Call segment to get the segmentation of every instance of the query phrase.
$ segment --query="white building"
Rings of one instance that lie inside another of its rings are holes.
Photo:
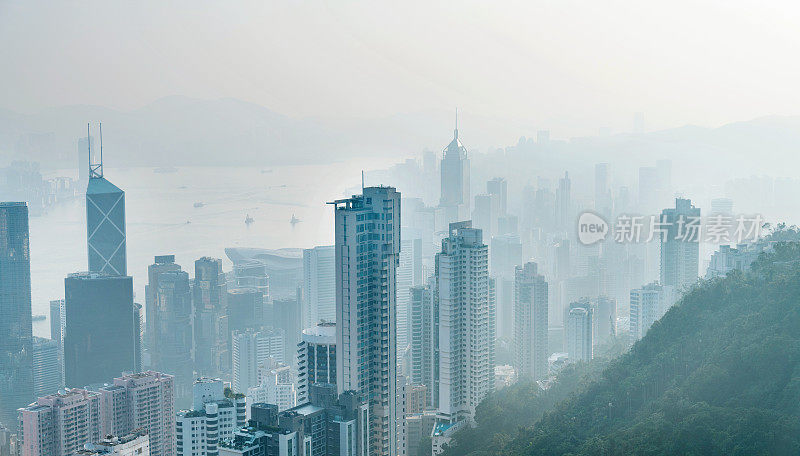
[[[676,301],[676,293],[674,288],[669,286],[663,286],[655,282],[630,291],[630,306],[629,331],[630,339],[632,343],[643,337],[647,332],[654,322],[661,318]]]
[[[529,262],[522,266],[516,268],[515,286],[514,335],[515,367],[517,375],[521,377],[528,376],[535,380],[541,380],[547,377],[548,373],[548,285],[543,275],[538,274],[537,263]]]
[[[334,246],[319,246],[303,250],[303,296],[304,302],[302,316],[303,328],[311,327],[322,321],[335,322],[336,316],[335,255]]]
[[[494,342],[491,338],[492,312],[490,308],[488,282],[488,246],[483,243],[481,230],[471,227],[471,221],[450,224],[449,237],[442,241],[442,251],[436,257],[436,275],[438,294],[439,331],[438,340],[439,361],[438,404],[439,412],[451,422],[474,419],[476,406],[494,389],[494,367],[491,362],[494,350]]]
[[[261,366],[259,374],[259,385],[248,389],[246,396],[248,408],[254,403],[265,403],[277,405],[279,411],[287,410],[297,405],[297,395],[294,383],[291,382],[290,367],[286,365],[278,366]]]
[[[232,388],[236,391],[246,391],[250,388],[258,385],[258,370],[260,365],[266,365],[273,361],[284,362],[284,333],[282,329],[264,329],[257,331],[248,328],[246,331],[234,331],[232,335],[231,353],[232,357]]]
[[[333,202],[335,215],[337,338],[337,364],[336,368],[338,392],[354,391],[368,398],[370,411],[369,438],[371,455],[394,456],[397,450],[396,395],[396,273],[399,263],[401,237],[400,232],[400,193],[391,187],[367,187],[362,194]]]
[[[96,443],[86,444],[84,448],[76,453],[79,456],[90,456],[94,455],[113,456],[151,456],[149,441],[149,437],[146,431],[142,430],[138,430],[130,434],[122,437],[108,436]]]
[[[244,395],[226,391],[221,379],[198,378],[193,385],[193,411],[182,411],[177,414],[176,425],[177,456],[218,456],[220,442],[233,438],[235,432],[246,424],[246,401]]]
[[[310,401],[309,390],[310,386],[319,383],[336,385],[336,323],[321,323],[313,327],[304,330],[298,348],[298,383],[297,400],[300,405]]]
[[[578,303],[573,303],[570,307],[566,324],[567,351],[570,361],[590,361],[593,357],[593,335],[592,312],[591,306]]]

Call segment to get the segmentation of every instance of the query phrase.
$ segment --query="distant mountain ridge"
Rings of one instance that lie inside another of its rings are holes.
[[[230,98],[206,100],[170,95],[132,111],[120,111],[98,106],[75,105],[46,109],[35,114],[22,114],[0,109],[0,160],[25,159],[40,161],[47,167],[75,166],[77,139],[85,134],[87,121],[104,123],[104,143],[110,154],[105,158],[110,166],[252,165],[257,166],[332,162],[357,157],[371,156],[400,159],[418,155],[425,147],[439,152],[451,139],[455,113],[442,110],[420,111],[373,119],[297,119],[285,116],[259,105]],[[624,133],[551,142],[559,145],[559,153],[552,156],[555,161],[562,156],[581,161],[635,160],[644,162],[670,156],[675,162],[690,161],[694,167],[719,165],[721,157],[728,158],[755,172],[779,172],[786,169],[778,161],[795,155],[800,146],[800,117],[765,117],[749,121],[732,123],[715,129],[690,126],[636,135]],[[486,152],[490,147],[514,146],[522,136],[533,136],[544,126],[465,114],[461,115],[461,135],[466,146],[473,152]]]

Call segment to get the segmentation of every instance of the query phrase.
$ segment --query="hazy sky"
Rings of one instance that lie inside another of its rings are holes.
[[[293,117],[371,117],[429,109],[452,109],[455,105],[474,114],[523,120],[566,135],[595,133],[600,126],[629,131],[635,111],[645,111],[648,129],[671,127],[691,123],[709,126],[771,114],[800,113],[800,58],[800,7],[797,2],[671,1],[384,2],[256,1],[0,1],[0,107],[25,112],[66,104],[96,104],[121,109],[135,109],[163,96],[175,94],[201,98],[236,97]]]

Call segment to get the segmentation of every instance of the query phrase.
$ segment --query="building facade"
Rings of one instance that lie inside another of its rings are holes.
[[[400,193],[391,187],[366,187],[362,194],[333,202],[335,215],[337,338],[337,385],[339,393],[353,391],[368,398],[371,418],[369,426],[370,454],[395,456],[397,450],[396,395],[396,274],[399,263],[401,237],[400,228]]]
[[[538,273],[537,263],[529,262],[524,265],[516,268],[515,289],[515,328],[514,337],[515,367],[518,377],[526,376],[536,380],[544,380],[548,374],[548,284],[545,280],[544,276]]]
[[[337,374],[336,369],[336,326],[334,322],[316,324],[316,326],[303,331],[301,342],[298,347],[298,378],[297,399],[300,404],[310,402],[310,389],[311,385],[323,384],[336,385]]]
[[[176,454],[180,456],[218,456],[220,442],[232,439],[236,431],[246,425],[246,403],[244,395],[235,393],[225,389],[223,381],[219,379],[199,378],[194,382],[193,391],[192,410],[185,410],[178,412],[176,420],[176,439],[177,443]]]
[[[28,217],[28,208],[25,202],[2,202],[0,206],[0,423],[10,428],[17,428],[17,409],[30,403],[35,398],[33,392],[33,343],[31,313],[31,289]]]
[[[566,324],[566,344],[568,356],[570,361],[580,361],[589,362],[593,357],[593,325],[592,320],[593,315],[591,306],[586,303],[571,303]]]
[[[336,322],[336,293],[335,270],[335,246],[318,246],[313,248],[303,250],[303,297],[304,301],[303,312],[303,328],[311,328],[321,321]]]

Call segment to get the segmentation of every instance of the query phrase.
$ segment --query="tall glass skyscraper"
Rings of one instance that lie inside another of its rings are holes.
[[[139,372],[141,368],[139,348],[140,332],[140,318],[138,306],[134,305],[132,278],[128,276],[113,276],[95,273],[74,273],[65,278],[65,309],[64,350],[65,378],[67,387],[80,387],[91,384],[105,382],[126,372]]]
[[[12,429],[17,428],[17,408],[27,406],[33,399],[32,336],[30,262],[28,217],[28,208],[25,202],[2,202],[0,206],[0,423]]]
[[[104,178],[102,174],[102,164],[98,172],[92,171],[86,193],[88,262],[89,271],[119,276],[127,276],[126,263],[125,195],[123,191]]]
[[[369,398],[370,420],[369,430],[370,455],[397,455],[396,326],[396,278],[400,252],[400,193],[391,187],[367,187],[362,194],[330,203],[335,206],[335,244],[337,332],[337,386],[339,393],[353,390]]]

